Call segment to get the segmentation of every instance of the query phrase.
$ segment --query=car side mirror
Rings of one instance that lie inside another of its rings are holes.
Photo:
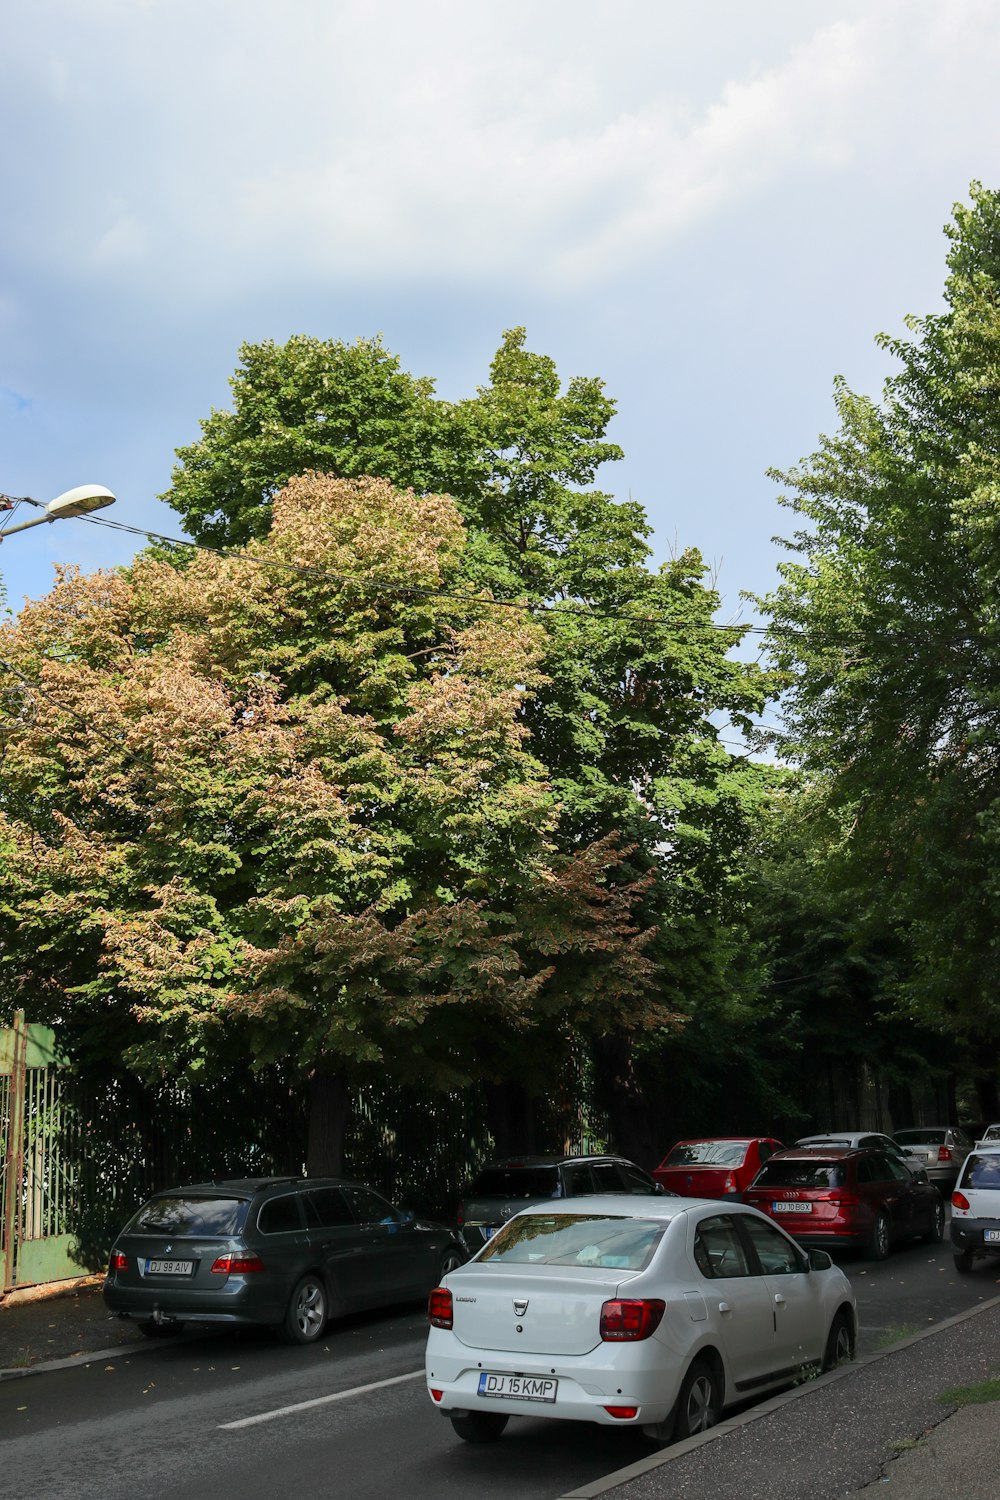
[[[924,1168],[917,1168],[912,1170],[913,1180],[919,1184],[926,1184],[929,1180],[927,1172]]]
[[[833,1267],[833,1262],[829,1253],[821,1249],[815,1248],[810,1248],[808,1255],[809,1269],[815,1271],[827,1270]]]
[[[666,1194],[666,1190],[663,1184],[657,1181],[654,1186],[654,1195],[665,1196]]]

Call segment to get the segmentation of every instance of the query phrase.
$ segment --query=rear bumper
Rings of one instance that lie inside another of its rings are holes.
[[[984,1236],[990,1232],[1000,1237],[1000,1219],[994,1218],[979,1219],[970,1217],[956,1218],[953,1214],[950,1231],[952,1247],[957,1251],[980,1250],[1000,1253],[1000,1238],[989,1243]]]
[[[170,1288],[126,1287],[115,1284],[109,1277],[102,1289],[104,1304],[115,1314],[143,1321],[157,1316],[187,1322],[211,1322],[254,1325],[280,1323],[286,1311],[285,1303],[273,1293],[254,1288],[245,1282],[237,1285],[234,1277],[230,1286],[200,1292],[192,1288]]]

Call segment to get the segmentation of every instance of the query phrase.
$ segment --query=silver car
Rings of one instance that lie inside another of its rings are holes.
[[[946,1196],[951,1193],[963,1161],[972,1148],[972,1141],[958,1127],[937,1125],[913,1127],[897,1131],[894,1139],[903,1149],[911,1169],[925,1169],[930,1182],[937,1186]]]

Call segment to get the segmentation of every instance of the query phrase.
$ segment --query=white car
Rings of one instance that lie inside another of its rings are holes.
[[[965,1160],[951,1197],[952,1212],[950,1233],[956,1270],[964,1273],[972,1270],[974,1254],[981,1251],[1000,1251],[1000,1141],[975,1148]]]
[[[974,1142],[975,1148],[986,1145],[1000,1145],[1000,1123],[994,1123],[987,1126],[984,1131],[982,1136]]]
[[[714,1425],[723,1407],[789,1383],[808,1370],[830,1367],[853,1356],[857,1322],[852,1285],[823,1250],[805,1251],[762,1213],[741,1204],[681,1198],[631,1200],[595,1196],[528,1208],[511,1219],[470,1262],[450,1273],[430,1295],[426,1374],[429,1397],[465,1441],[482,1442],[498,1438],[512,1415],[542,1416],[640,1428],[658,1442],[684,1437]]]

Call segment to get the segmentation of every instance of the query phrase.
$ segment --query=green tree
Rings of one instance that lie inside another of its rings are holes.
[[[606,434],[616,406],[596,377],[574,377],[564,384],[551,358],[528,351],[523,328],[507,331],[484,386],[456,406],[435,405],[426,381],[420,385],[420,431],[444,432],[451,491],[466,523],[467,543],[456,574],[466,585],[533,611],[541,639],[538,684],[517,710],[561,810],[553,840],[563,855],[614,835],[629,852],[620,879],[642,883],[642,923],[655,931],[656,983],[671,1012],[694,1009],[702,998],[725,992],[734,958],[733,920],[741,901],[743,856],[767,777],[723,745],[724,723],[745,733],[771,688],[766,674],[731,657],[742,631],[715,625],[719,602],[699,553],[691,548],[651,571],[648,522],[641,506],[590,488],[601,465],[622,456]],[[243,349],[233,415],[213,413],[203,443],[181,451],[170,499],[193,529],[191,492],[212,494],[212,539],[236,543],[266,517],[268,497],[298,455],[335,472],[355,473],[386,461],[391,445],[378,450],[362,437],[319,451],[324,425],[315,422],[319,369],[346,409],[363,411],[371,372],[342,358],[342,346],[293,339],[286,348]],[[610,1103],[620,1102],[620,1138],[636,1103],[627,1030],[611,1023],[598,1043],[603,1071],[616,1081]],[[275,370],[282,370],[282,422],[263,428],[257,414],[271,410]],[[413,433],[410,396],[397,413],[403,440]],[[382,354],[405,392],[413,389],[394,361]],[[427,476],[411,467],[406,478],[420,489]]]
[[[557,809],[519,709],[540,682],[541,630],[455,581],[465,542],[462,521],[450,499],[398,491],[386,481],[304,475],[275,495],[270,535],[239,560],[197,552],[182,569],[150,556],[124,574],[62,575],[53,592],[4,629],[3,660],[34,703],[32,721],[8,726],[0,809],[5,885],[0,910],[0,962],[8,995],[39,1019],[73,1019],[149,1076],[281,1059],[310,1084],[310,1171],[337,1169],[348,1083],[386,1072],[440,1088],[503,1072],[505,1056],[467,1042],[492,1030],[524,1039],[555,1034],[669,1021],[655,994],[639,909],[642,885],[618,872],[622,857],[611,839],[559,850]]]
[[[800,519],[778,589],[765,602],[776,663],[788,676],[785,753],[825,782],[843,834],[844,865],[864,904],[908,946],[912,962],[904,993],[908,1010],[967,1040],[985,1072],[994,1078],[1000,1031],[1000,962],[996,945],[1000,819],[1000,523],[1000,406],[1000,195],[974,184],[969,204],[955,206],[943,312],[910,321],[910,338],[881,340],[901,365],[877,402],[836,386],[839,429],[813,456],[780,478],[791,490],[785,501]],[[995,1085],[983,1102],[996,1109]]]

